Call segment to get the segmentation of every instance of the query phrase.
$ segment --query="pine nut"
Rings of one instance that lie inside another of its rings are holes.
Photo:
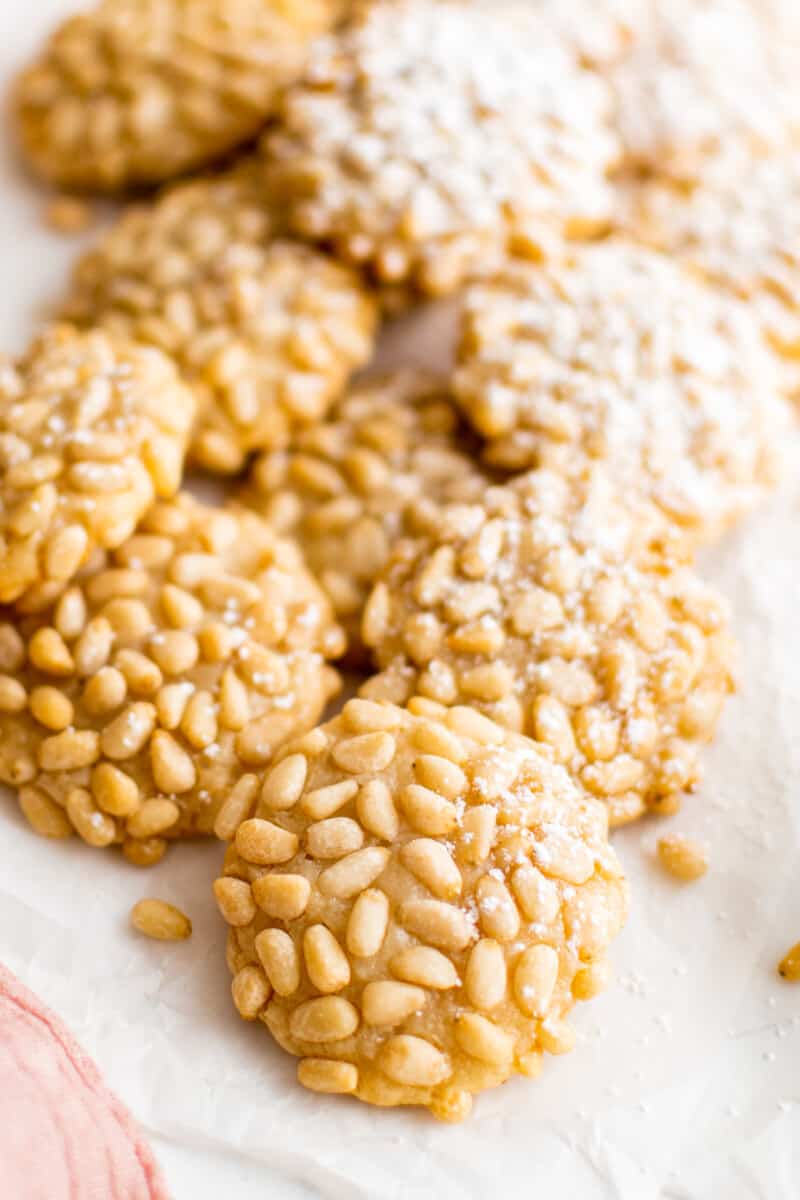
[[[62,839],[70,837],[74,832],[73,827],[64,810],[55,803],[45,792],[35,787],[21,787],[18,793],[18,799],[21,810],[36,833],[44,837]]]
[[[396,751],[396,743],[391,734],[381,731],[357,735],[337,743],[332,752],[333,761],[344,770],[354,774],[360,774],[384,770],[391,763]]]
[[[354,820],[344,817],[333,817],[310,825],[306,832],[306,847],[309,854],[317,859],[332,859],[339,858],[363,847],[364,835],[360,825]]]
[[[400,851],[400,859],[405,867],[439,899],[452,900],[461,895],[462,885],[461,874],[445,845],[432,839],[418,838],[405,844]]]
[[[513,981],[514,995],[517,1004],[523,1012],[530,1016],[542,1018],[548,1012],[558,975],[559,965],[557,952],[549,945],[539,944],[527,948],[517,961],[514,971]]]
[[[398,1035],[389,1039],[382,1048],[379,1057],[380,1068],[395,1082],[409,1086],[434,1086],[448,1077],[450,1073],[450,1066],[447,1058],[428,1042],[421,1038],[409,1035]]]
[[[358,1072],[356,1067],[349,1063],[326,1059],[304,1058],[298,1064],[298,1081],[309,1090],[330,1094],[350,1094],[356,1090],[358,1083]]]
[[[452,832],[457,822],[457,812],[453,803],[427,788],[417,784],[410,784],[403,789],[399,797],[400,806],[406,818],[414,829],[420,833],[433,837],[446,836]]]
[[[128,838],[123,843],[122,849],[124,857],[135,866],[142,867],[149,867],[154,865],[163,858],[167,848],[167,841],[162,838],[153,837],[145,839],[136,839]]]
[[[389,1026],[398,1024],[422,1008],[426,1001],[426,994],[421,988],[400,982],[388,981],[372,981],[365,986],[361,1001],[363,1022],[368,1025],[379,1026]]]
[[[389,920],[389,903],[385,893],[377,889],[367,889],[358,896],[351,910],[347,925],[346,938],[347,949],[354,957],[367,958],[375,956],[379,952],[385,937]]]
[[[507,978],[505,959],[501,946],[492,939],[483,938],[478,941],[470,952],[465,975],[464,986],[471,1004],[478,1009],[489,1011],[501,1003],[506,994]]]
[[[476,895],[480,926],[484,935],[502,943],[510,942],[517,936],[520,926],[519,912],[509,891],[503,882],[486,874],[477,884]]]
[[[705,874],[708,869],[708,856],[705,848],[695,840],[684,835],[674,834],[659,839],[657,848],[659,860],[664,868],[674,877],[687,882],[693,881]]]
[[[478,865],[484,862],[490,854],[494,841],[497,818],[496,808],[490,805],[478,805],[468,810],[464,815],[461,822],[461,832],[459,842],[459,856],[464,863]]]
[[[82,731],[68,729],[62,732],[46,738],[39,745],[39,765],[44,772],[72,772],[91,765],[99,758],[101,750],[100,737],[95,731],[88,730]]]
[[[325,996],[302,1004],[292,1012],[290,1020],[290,1032],[299,1042],[322,1043],[343,1040],[355,1032],[359,1023],[359,1013],[349,1001],[337,996]]]
[[[249,1021],[255,1019],[268,1000],[271,994],[271,988],[262,969],[254,964],[248,964],[236,973],[232,981],[231,987],[234,1003],[237,1010],[242,1018]]]
[[[73,722],[74,714],[74,708],[68,697],[53,687],[42,686],[32,690],[28,699],[28,703],[31,713],[39,723],[51,730],[59,732],[64,730]]]
[[[258,934],[255,940],[255,949],[269,981],[276,994],[283,997],[292,995],[299,988],[300,976],[300,962],[297,948],[288,933],[277,929],[267,929]]]
[[[358,793],[358,784],[353,780],[344,780],[339,783],[307,792],[303,797],[301,805],[303,812],[309,817],[315,820],[320,820],[331,816],[352,799]]]
[[[132,927],[149,938],[167,941],[185,940],[191,935],[192,927],[190,919],[178,908],[162,900],[150,898],[137,902],[132,908],[130,916]]]
[[[789,981],[795,981],[800,980],[800,943],[798,943],[790,949],[780,962],[778,968],[779,974],[785,979]]]
[[[165,798],[152,798],[142,802],[136,810],[127,820],[127,831],[134,838],[150,838],[164,833],[172,828],[180,817],[180,809],[176,803]]]
[[[219,810],[214,825],[214,832],[217,838],[223,841],[227,841],[233,838],[238,827],[249,815],[252,810],[258,790],[259,783],[256,775],[249,774],[243,776],[239,779]]]
[[[168,732],[159,730],[153,734],[150,743],[150,757],[154,780],[158,789],[167,795],[184,793],[192,789],[196,781],[196,769],[190,756]]]
[[[298,846],[298,840],[296,835],[266,820],[258,818],[252,818],[242,822],[235,835],[236,848],[242,858],[257,865],[283,864],[295,856]]]
[[[221,877],[214,882],[213,889],[215,898],[222,917],[231,927],[243,927],[253,920],[256,910],[250,884],[242,880],[226,877]]]
[[[276,920],[290,921],[299,918],[305,912],[311,893],[311,885],[304,876],[297,874],[269,874],[252,881],[252,895],[257,905],[270,917]]]
[[[74,789],[68,793],[66,804],[66,812],[73,826],[83,840],[91,846],[100,847],[109,845],[114,841],[116,834],[116,826],[113,819],[96,808],[91,794],[83,789]]]
[[[261,792],[261,804],[268,809],[279,811],[291,809],[297,802],[302,794],[307,775],[308,763],[303,754],[292,754],[270,769],[265,777]]]
[[[367,889],[382,873],[390,857],[390,851],[377,847],[368,847],[348,855],[323,871],[318,878],[318,886],[323,895],[339,899],[348,899]]]
[[[459,1045],[469,1055],[492,1066],[504,1065],[512,1059],[514,1047],[512,1038],[487,1018],[475,1013],[465,1013],[458,1017],[455,1026],[455,1035]]]
[[[372,835],[388,842],[393,842],[399,832],[399,820],[389,788],[382,780],[374,779],[362,785],[357,794],[356,807],[358,818],[362,826]]]
[[[413,946],[396,954],[389,963],[390,969],[396,977],[406,982],[437,990],[447,990],[460,985],[460,980],[453,962],[439,951],[427,946]]]
[[[402,923],[409,931],[429,943],[444,950],[455,951],[465,948],[474,937],[474,931],[466,915],[457,908],[437,900],[415,900],[404,903],[401,907],[399,916]]]
[[[340,990],[350,982],[350,967],[346,957],[335,937],[323,924],[308,926],[305,932],[303,946],[306,969],[313,985],[322,993],[332,993]]]

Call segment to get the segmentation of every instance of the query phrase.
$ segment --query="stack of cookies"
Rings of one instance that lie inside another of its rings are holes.
[[[607,831],[649,813],[673,813],[699,777],[698,752],[713,736],[733,679],[733,648],[726,603],[696,573],[694,554],[750,511],[778,480],[797,416],[800,274],[793,204],[800,191],[800,21],[791,0],[108,0],[65,24],[19,80],[14,97],[18,141],[32,169],[61,188],[118,194],[149,187],[78,262],[58,316],[19,360],[0,363],[0,774],[38,834],[116,848],[140,867],[159,861],[172,840],[212,834],[229,844],[214,891],[226,924],[235,1008],[298,1058],[301,1084],[383,1105],[422,1104],[443,1121],[464,1118],[476,1094],[573,1047],[569,1010],[605,987],[609,946],[625,920],[628,891]],[[459,309],[457,364],[443,377],[410,367],[357,378],[390,315],[447,295]],[[208,506],[184,489],[184,465],[225,478],[227,501]],[[342,681],[336,663],[359,673],[359,694],[321,725]],[[690,848],[674,843],[665,859],[687,877]]]

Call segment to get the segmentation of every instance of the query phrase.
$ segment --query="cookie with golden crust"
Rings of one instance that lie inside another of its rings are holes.
[[[468,291],[461,321],[460,365],[453,390],[467,417],[488,442],[484,457],[493,465],[516,471],[541,465],[569,475],[600,463],[629,498],[638,495],[655,504],[694,541],[708,541],[750,509],[777,480],[791,418],[776,363],[746,304],[709,286],[670,257],[620,238],[573,248],[552,262],[536,265],[512,260]]]
[[[94,9],[68,19],[52,34],[39,58],[26,68],[15,85],[14,104],[19,141],[28,163],[42,177],[63,187],[108,191],[156,183],[204,166],[256,136],[273,109],[280,89],[301,73],[310,37],[329,29],[344,8],[337,0],[103,0]]]
[[[156,350],[96,329],[84,333],[59,325],[39,336],[19,360],[0,359],[0,602],[36,608],[53,600],[96,549],[113,549],[128,538],[155,497],[170,497],[179,487],[196,405],[191,391],[183,385],[170,359]]]
[[[358,648],[361,617],[366,597],[398,538],[408,532],[419,532],[435,524],[438,503],[479,498],[489,481],[470,455],[471,441],[444,380],[418,370],[402,370],[355,385],[335,406],[326,422],[297,431],[288,449],[260,455],[240,496],[280,532],[293,536],[302,547],[306,560],[330,597],[336,616],[345,626],[351,651]]]
[[[154,204],[131,206],[100,242],[78,261],[63,312],[83,326],[97,325],[156,346],[171,354],[196,395],[199,413],[192,446],[193,459],[206,469],[227,473],[240,471],[252,452],[286,445],[294,428],[319,420],[341,392],[351,371],[364,364],[372,351],[378,307],[355,273],[314,248],[281,237],[282,221],[268,201],[257,164],[246,159],[229,172],[168,187]]]
[[[617,487],[597,472],[578,481],[541,469],[487,492],[480,505],[455,505],[442,510],[436,534],[400,542],[367,603],[361,634],[383,672],[365,683],[361,695],[403,702],[415,693],[444,704],[470,704],[500,723],[544,742],[589,790],[608,803],[612,825],[626,822],[674,798],[697,781],[697,749],[712,736],[731,685],[731,643],[725,603],[685,565],[669,556],[657,517],[621,505]]]
[[[237,508],[211,508],[182,493],[175,500],[155,504],[129,539],[115,551],[96,554],[50,610],[0,623],[0,780],[17,788],[21,809],[38,833],[59,838],[76,831],[92,847],[120,844],[129,860],[146,865],[163,855],[167,839],[211,831],[218,807],[245,772],[265,763],[284,741],[313,725],[338,687],[338,675],[325,661],[342,653],[344,640],[328,604],[293,545],[281,539],[254,514]]]
[[[617,157],[617,142],[609,126],[610,96],[604,80],[579,66],[576,53],[529,4],[480,5],[458,0],[400,0],[368,6],[339,39],[319,39],[303,79],[284,94],[276,126],[267,131],[261,145],[271,186],[286,202],[292,228],[302,236],[332,245],[344,259],[364,266],[389,294],[445,294],[457,288],[465,276],[501,251],[509,235],[537,252],[556,235],[588,233],[607,224],[611,210],[606,175]]]
[[[422,1105],[443,1121],[461,1120],[469,1113],[474,1095],[517,1074],[537,1076],[544,1053],[563,1054],[575,1044],[567,1016],[577,999],[589,999],[607,982],[607,948],[625,920],[627,896],[621,869],[607,841],[607,814],[541,746],[507,731],[468,707],[449,709],[419,700],[406,709],[355,699],[334,719],[283,750],[255,789],[249,807],[240,804],[223,875],[215,883],[216,899],[230,927],[228,953],[234,1003],[245,1020],[260,1019],[283,1048],[299,1057],[298,1081],[314,1091],[350,1094],[378,1106]]]

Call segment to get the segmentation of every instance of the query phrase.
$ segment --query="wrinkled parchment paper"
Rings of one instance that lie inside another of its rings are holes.
[[[796,1200],[800,1193],[800,990],[778,980],[774,964],[800,932],[800,487],[797,466],[785,491],[702,562],[702,569],[730,598],[741,651],[738,694],[727,708],[720,736],[705,756],[705,781],[677,818],[623,830],[615,839],[633,884],[632,916],[612,953],[618,978],[609,992],[576,1014],[581,1044],[567,1059],[551,1059],[540,1082],[515,1081],[480,1098],[467,1125],[447,1128],[417,1114],[374,1111],[349,1100],[316,1098],[295,1085],[295,1062],[279,1052],[263,1029],[242,1024],[232,1008],[223,956],[224,931],[208,889],[222,855],[216,844],[179,845],[155,870],[141,873],[116,856],[73,844],[48,844],[30,833],[9,797],[0,796],[0,958],[64,1017],[152,1137],[178,1200],[259,1196],[394,1200]],[[0,349],[22,348],[48,301],[58,295],[80,242],[47,234],[39,218],[44,196],[21,177],[6,145],[0,164]],[[55,18],[74,8],[69,0],[4,0],[0,14],[0,71],[5,79]],[[445,307],[412,319],[384,339],[383,361],[446,363],[452,323]],[[684,888],[664,876],[653,862],[656,837],[671,827],[697,834],[711,847],[711,871],[700,883]],[[193,917],[194,935],[186,944],[161,946],[131,934],[127,922],[129,907],[146,893],[175,901]]]

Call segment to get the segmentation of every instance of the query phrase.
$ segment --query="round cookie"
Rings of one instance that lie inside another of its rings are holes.
[[[29,165],[42,177],[63,187],[108,191],[159,182],[208,164],[256,135],[274,108],[279,90],[297,76],[305,63],[308,38],[330,28],[343,7],[337,0],[156,0],[102,0],[94,9],[68,19],[53,33],[39,58],[24,71],[15,86],[14,107],[19,141]]]
[[[357,699],[349,701],[341,715],[281,752],[243,813],[214,893],[230,927],[228,952],[234,1002],[245,1020],[261,1019],[282,1047],[299,1058],[298,1080],[313,1091],[348,1093],[377,1106],[423,1105],[441,1120],[458,1121],[469,1113],[474,1095],[517,1074],[536,1076],[544,1053],[563,1054],[575,1044],[566,1018],[575,1001],[600,992],[607,979],[606,950],[625,920],[628,894],[619,864],[607,841],[607,814],[542,747],[499,727],[473,710],[418,702],[408,710]]]
[[[206,469],[227,472],[240,471],[251,451],[285,445],[293,427],[319,420],[343,387],[350,372],[364,363],[371,353],[377,317],[376,305],[353,272],[312,248],[280,238],[280,222],[267,204],[256,164],[247,160],[226,174],[171,186],[154,205],[132,206],[103,239],[78,262],[64,313],[80,325],[96,324],[155,345],[171,354],[198,397],[199,417],[192,448],[193,458]]]
[[[573,248],[557,261],[536,265],[512,261],[470,290],[464,306],[455,394],[470,421],[488,441],[487,462],[513,471],[541,465],[570,475],[600,461],[628,497],[643,495],[696,540],[709,540],[755,504],[777,477],[791,418],[776,364],[745,304],[708,286],[665,256],[620,238]]]
[[[172,501],[155,504],[131,537],[113,553],[97,554],[50,611],[0,625],[0,780],[17,788],[21,809],[38,833],[59,838],[76,831],[93,847],[121,843],[129,860],[146,866],[164,854],[165,838],[210,832],[219,806],[247,770],[264,764],[282,742],[313,725],[338,687],[338,675],[324,660],[342,654],[344,638],[332,619],[327,600],[305,568],[295,546],[279,538],[257,516],[242,509],[207,507],[183,492]]]
[[[468,452],[470,442],[443,380],[420,371],[402,370],[356,385],[334,408],[327,422],[297,431],[288,450],[264,454],[257,460],[241,497],[280,532],[290,534],[300,543],[308,564],[330,597],[336,616],[345,625],[351,650],[357,647],[363,607],[370,589],[389,556],[393,544],[402,533],[421,531],[435,522],[435,506],[441,502],[479,498],[488,481]]]
[[[481,5],[461,0],[398,0],[394,3],[370,5],[339,39],[319,39],[303,79],[284,94],[277,125],[266,132],[262,144],[270,185],[287,203],[291,227],[302,236],[332,244],[340,256],[367,269],[389,297],[407,298],[409,293],[444,294],[455,290],[466,275],[501,251],[509,235],[537,255],[555,234],[587,234],[608,223],[611,199],[605,178],[617,155],[617,143],[607,124],[611,98],[603,80],[580,67],[575,53],[528,4]]]
[[[731,152],[716,160],[691,190],[677,189],[664,181],[654,181],[629,188],[623,196],[621,223],[631,235],[686,263],[713,285],[745,301],[758,318],[770,343],[785,359],[791,375],[795,375],[800,348],[800,154],[794,153],[756,159]]]
[[[686,566],[671,559],[662,541],[665,531],[651,514],[622,506],[616,486],[598,472],[577,481],[541,469],[487,492],[481,505],[454,505],[442,510],[436,535],[400,542],[366,605],[362,635],[383,671],[364,685],[361,695],[404,702],[415,693],[442,703],[471,704],[504,725],[544,742],[590,791],[607,801],[612,826],[637,818],[648,808],[674,807],[679,794],[697,781],[697,748],[712,736],[731,683],[731,644],[723,601]]]
[[[750,154],[787,149],[800,136],[800,82],[798,78],[798,40],[784,36],[767,10],[752,0],[658,0],[650,5],[649,17],[631,50],[607,74],[616,96],[615,127],[622,140],[625,166],[631,171],[693,182],[701,178],[714,158],[733,147]]]
[[[129,536],[155,496],[170,497],[180,485],[184,457],[195,413],[195,398],[181,382],[170,360],[159,352],[97,330],[82,333],[65,326],[55,326],[37,338],[20,360],[0,359],[0,603],[16,602],[28,608],[48,603],[62,590],[95,548],[115,548]]]

